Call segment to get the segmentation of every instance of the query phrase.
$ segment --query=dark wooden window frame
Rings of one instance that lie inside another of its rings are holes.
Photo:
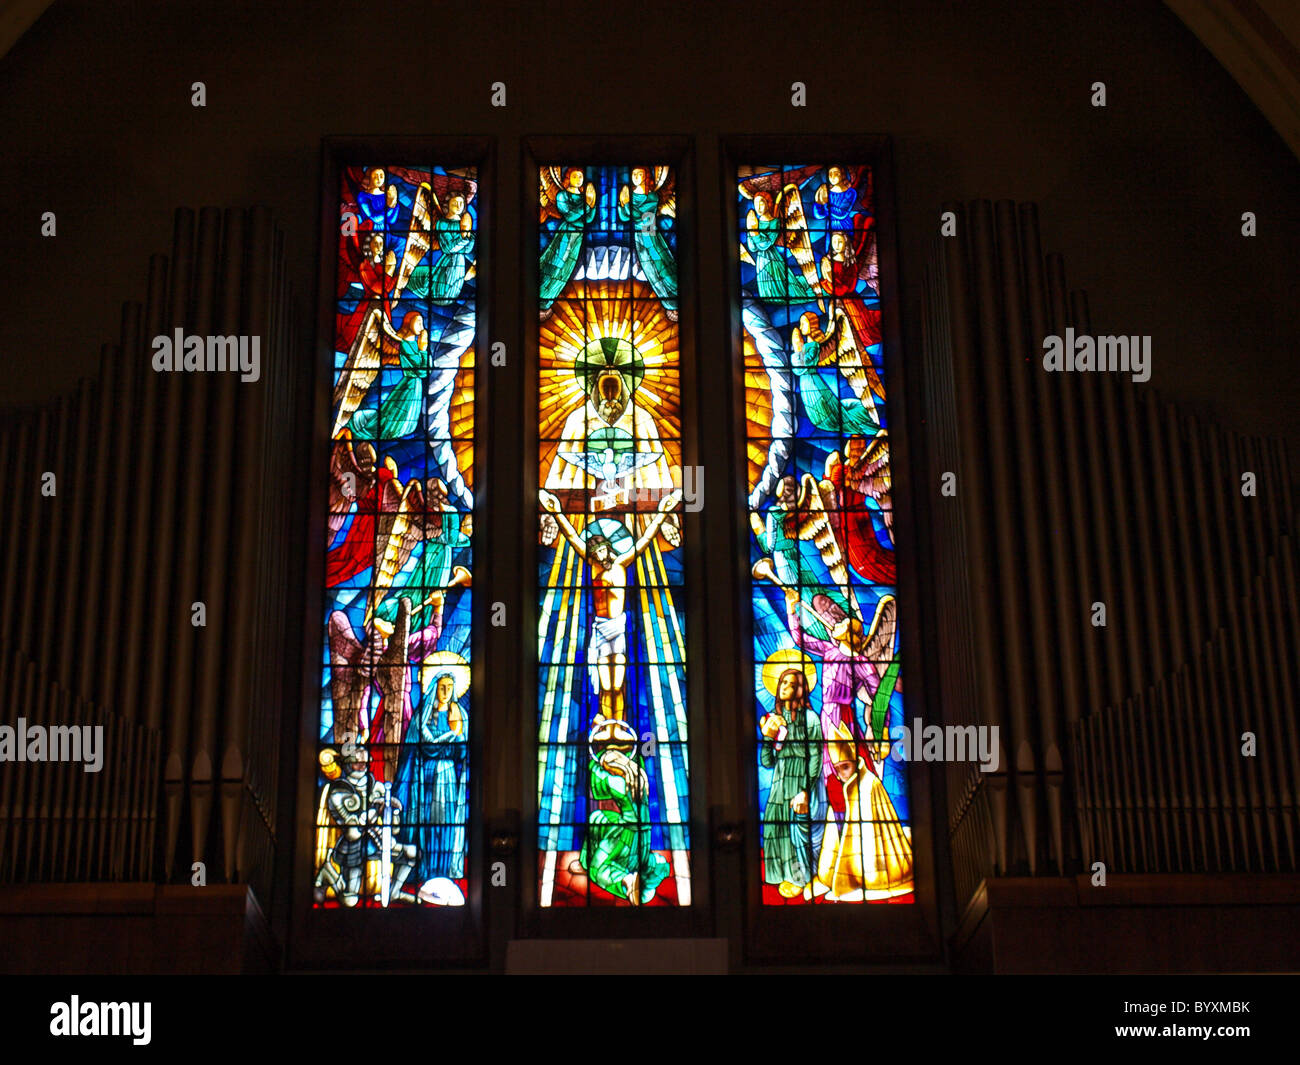
[[[929,718],[925,710],[926,657],[922,637],[922,589],[918,565],[920,542],[915,534],[916,471],[910,440],[917,436],[909,415],[906,365],[908,358],[902,335],[893,166],[890,142],[883,135],[821,135],[723,136],[719,155],[724,224],[730,362],[728,380],[733,486],[746,484],[740,276],[738,242],[737,168],[741,165],[804,163],[869,164],[873,167],[887,406],[892,431],[890,438],[901,641],[906,719]],[[761,903],[756,753],[752,700],[752,619],[748,516],[742,491],[733,491],[730,501],[735,564],[731,577],[737,617],[734,644],[746,653],[733,656],[737,667],[732,684],[739,697],[735,722],[737,772],[745,787],[747,819],[744,825],[745,959],[751,962],[833,962],[888,963],[933,961],[941,955],[932,832],[931,769],[924,763],[908,764],[908,781],[916,889],[914,904],[857,904],[775,907]]]
[[[305,969],[477,969],[502,962],[510,938],[613,939],[720,936],[729,940],[732,967],[809,963],[925,966],[942,958],[933,818],[942,805],[930,793],[943,782],[922,762],[907,767],[917,889],[914,905],[762,906],[752,693],[752,632],[745,481],[736,169],[739,164],[794,161],[868,163],[874,167],[887,399],[890,418],[906,716],[939,720],[927,711],[926,590],[917,474],[922,468],[919,403],[909,397],[907,366],[920,338],[905,346],[900,303],[893,164],[889,141],[880,135],[708,135],[479,137],[329,137],[322,144],[311,478],[308,492],[303,686],[296,745],[296,811],[288,965]],[[315,910],[311,895],[324,587],[323,517],[329,454],[327,431],[333,364],[338,187],[344,166],[391,164],[478,167],[481,234],[478,249],[473,660],[473,704],[467,906],[455,909]],[[684,514],[692,906],[540,908],[537,903],[537,487],[538,257],[537,166],[564,162],[619,165],[661,161],[677,168],[683,464],[704,467],[703,510]],[[506,365],[490,365],[496,342],[506,344]],[[702,198],[697,170],[717,185]],[[499,604],[506,624],[488,623]],[[494,872],[505,873],[505,886],[492,886]]]
[[[522,477],[523,529],[520,554],[526,648],[521,685],[519,730],[529,740],[522,745],[520,776],[525,785],[521,806],[520,865],[522,878],[519,934],[530,937],[623,939],[701,936],[712,935],[707,809],[707,741],[701,734],[707,685],[701,581],[705,560],[701,513],[683,513],[687,661],[686,668],[692,903],[686,907],[539,907],[538,900],[536,775],[537,769],[537,610],[538,368],[538,256],[540,229],[537,205],[538,166],[559,164],[596,165],[670,164],[675,168],[678,193],[676,225],[679,280],[679,359],[682,387],[682,465],[698,465],[699,399],[696,342],[700,310],[694,261],[699,249],[694,139],[687,136],[562,136],[525,138],[522,145],[522,225],[520,246],[524,249],[521,322],[524,335],[524,401],[520,420],[525,430]]]
[[[302,968],[400,968],[485,964],[487,957],[483,903],[483,772],[488,699],[482,590],[476,586],[471,630],[473,717],[470,730],[470,776],[466,906],[453,908],[315,909],[311,898],[314,875],[311,844],[315,831],[320,669],[322,658],[325,555],[322,532],[327,495],[330,441],[327,433],[333,380],[339,192],[342,169],[357,165],[478,166],[480,235],[477,249],[475,419],[475,517],[483,513],[484,495],[479,490],[492,459],[487,368],[493,289],[500,284],[492,268],[496,231],[493,206],[495,186],[495,141],[484,137],[385,138],[329,137],[322,144],[316,335],[313,351],[316,364],[305,560],[307,574],[304,667],[299,737],[289,965]],[[472,552],[476,571],[484,544],[477,519]]]

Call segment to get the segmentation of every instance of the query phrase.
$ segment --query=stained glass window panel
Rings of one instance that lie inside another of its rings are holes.
[[[688,745],[681,522],[682,440],[678,323],[675,174],[669,166],[572,166],[540,167],[539,365],[538,876],[541,907],[689,905],[690,901]]]
[[[341,177],[326,563],[314,895],[317,907],[458,906],[465,902],[471,707],[471,604],[476,304],[477,176],[474,169],[413,168],[391,165],[347,168]]]
[[[902,682],[898,663],[897,600],[888,422],[879,305],[877,247],[871,171],[866,165],[744,165],[737,174],[744,404],[754,649],[754,715],[761,836],[762,900],[771,905],[913,901],[912,850],[906,775],[890,751],[889,736],[903,724]]]

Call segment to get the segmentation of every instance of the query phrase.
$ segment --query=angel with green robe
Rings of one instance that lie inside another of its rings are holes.
[[[377,324],[382,332],[367,327],[360,332],[340,381],[340,388],[353,394],[353,411],[347,425],[355,439],[368,441],[400,439],[413,432],[418,425],[422,410],[423,381],[430,368],[428,334],[421,313],[413,311],[407,314],[400,329],[394,331],[383,311],[377,311]],[[383,398],[377,407],[357,408],[376,376],[382,376]],[[395,355],[400,376],[385,361]],[[359,353],[356,348],[368,345],[377,350]],[[398,378],[389,386],[388,379]]]
[[[660,230],[660,216],[667,218],[670,224],[675,215],[675,180],[669,167],[652,167],[638,166],[631,169],[631,186],[624,186],[621,192],[617,210],[620,221],[634,223],[633,240],[639,266],[670,320],[677,321],[677,273],[675,256]]]
[[[387,636],[392,632],[401,597],[411,600],[410,632],[429,634],[424,642],[431,650],[441,632],[444,593],[452,587],[471,584],[469,570],[452,564],[456,555],[471,543],[472,515],[460,513],[448,500],[445,482],[431,477],[422,493],[419,481],[413,477],[404,489],[399,504],[376,531],[387,543],[377,568],[366,620]],[[422,549],[418,561],[408,570],[406,565],[417,549]]]
[[[845,338],[852,342],[852,326],[842,313],[837,314],[831,334],[822,332],[817,314],[809,312],[801,315],[800,324],[791,333],[792,367],[807,416],[818,429],[839,436],[859,435],[871,439],[881,429],[870,385],[876,374],[868,359],[864,360],[859,355],[853,360],[846,353]],[[855,395],[841,396],[839,382],[841,374],[847,378]]]
[[[741,184],[741,192],[752,197],[754,207],[747,213],[744,245],[741,257],[755,266],[755,284],[763,300],[800,305],[819,301],[816,264],[798,187],[790,183],[776,192],[764,186],[756,186],[750,181]],[[788,248],[801,272],[795,272],[787,265],[786,252]]]
[[[542,321],[551,316],[553,303],[573,276],[581,254],[585,227],[596,219],[596,193],[594,185],[588,181],[584,186],[585,174],[581,168],[569,167],[562,172],[556,167],[541,167],[540,172],[540,221],[543,225],[552,218],[560,223],[540,257],[540,312]]]
[[[453,192],[448,198],[445,208],[440,206],[437,195],[430,190],[428,194],[434,211],[440,215],[432,222],[429,246],[440,251],[440,256],[431,263],[424,263],[413,268],[406,283],[406,293],[421,298],[428,298],[436,305],[447,306],[456,302],[466,281],[473,277],[476,267],[471,258],[475,243],[472,215],[466,210],[467,202],[464,192]],[[421,194],[425,193],[427,186],[421,186]]]

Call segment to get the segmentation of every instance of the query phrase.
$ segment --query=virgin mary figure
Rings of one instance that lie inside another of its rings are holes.
[[[455,699],[455,681],[451,671],[437,675],[432,695],[412,718],[404,746],[404,757],[397,774],[396,791],[403,806],[403,818],[407,839],[417,846],[415,874],[420,884],[436,876],[458,881],[464,877],[466,792],[468,760],[466,716]]]

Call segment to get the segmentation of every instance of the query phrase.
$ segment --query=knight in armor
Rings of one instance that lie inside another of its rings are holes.
[[[322,903],[329,888],[344,907],[353,908],[359,903],[364,886],[366,864],[387,854],[391,867],[387,896],[377,896],[384,906],[394,900],[415,903],[414,896],[401,890],[414,866],[417,852],[415,845],[398,841],[402,805],[391,794],[389,787],[370,772],[369,756],[363,747],[356,746],[343,762],[344,772],[334,751],[326,749],[319,758],[327,782],[321,805],[339,832],[338,841],[316,876],[314,888],[316,903]]]

